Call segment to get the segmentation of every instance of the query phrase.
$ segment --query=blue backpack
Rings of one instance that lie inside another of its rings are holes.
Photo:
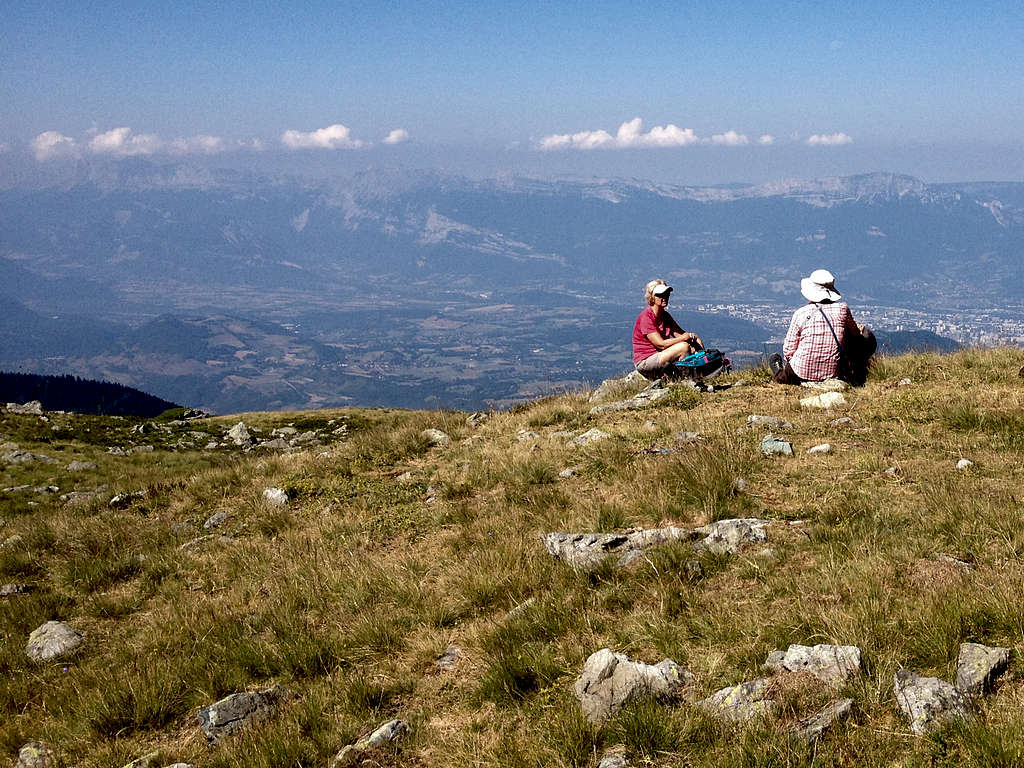
[[[674,363],[674,369],[677,374],[683,377],[698,380],[710,379],[722,373],[731,371],[731,362],[717,349],[706,349],[693,353]]]

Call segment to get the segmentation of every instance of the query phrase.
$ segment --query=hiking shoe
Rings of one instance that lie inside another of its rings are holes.
[[[768,366],[773,375],[777,375],[784,367],[784,361],[781,355],[777,353],[773,353],[768,358]]]

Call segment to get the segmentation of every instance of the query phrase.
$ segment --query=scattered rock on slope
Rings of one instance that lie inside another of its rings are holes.
[[[697,704],[709,714],[719,719],[730,721],[747,721],[761,716],[773,714],[777,705],[771,698],[771,681],[765,677],[723,688]]]
[[[64,623],[56,621],[49,621],[32,631],[26,647],[26,655],[32,660],[44,662],[66,655],[75,649],[82,643],[83,635],[75,629]]]
[[[783,670],[791,672],[807,672],[824,683],[835,686],[841,685],[852,676],[859,673],[861,666],[861,653],[859,647],[824,644],[810,646],[791,644],[786,652],[776,651],[769,655],[765,663],[766,668],[777,671]]]
[[[659,700],[670,700],[678,696],[693,680],[692,674],[669,659],[664,660],[655,666],[631,660],[623,654],[604,648],[592,654],[586,661],[581,674],[574,686],[574,693],[580,703],[583,714],[593,723],[601,723],[616,712],[626,702],[641,696],[651,696]]]
[[[361,761],[367,752],[371,751],[383,745],[394,741],[411,730],[409,725],[402,720],[396,719],[387,722],[380,726],[368,736],[340,750],[331,761],[329,768],[346,768]]]
[[[1011,652],[1010,648],[990,647],[974,643],[962,643],[960,647],[957,662],[956,686],[960,691],[973,696],[980,695],[989,690],[995,678],[1005,670],[1010,660]]]
[[[264,691],[242,692],[230,695],[205,708],[198,710],[197,717],[200,725],[209,742],[215,744],[222,738],[268,718],[275,713],[280,702],[284,695],[284,689],[280,686],[275,686]]]
[[[948,723],[968,718],[970,714],[968,701],[965,695],[955,687],[940,679],[931,677],[922,677],[908,670],[899,670],[894,677],[894,695],[900,708],[909,721],[912,732],[917,735],[923,735]]]

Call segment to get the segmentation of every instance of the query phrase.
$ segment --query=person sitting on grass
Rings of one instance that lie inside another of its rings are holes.
[[[821,381],[831,378],[840,378],[858,386],[865,382],[870,358],[877,346],[876,338],[870,329],[856,323],[846,302],[840,301],[841,295],[835,288],[835,278],[827,269],[817,269],[801,281],[801,293],[809,302],[794,312],[783,346],[783,356],[776,353],[769,356],[768,363],[776,383],[798,385],[805,381]]]
[[[662,279],[655,279],[646,284],[645,299],[648,306],[642,310],[634,325],[633,334],[633,357],[636,370],[647,379],[654,380],[669,373],[674,363],[690,354],[703,348],[703,342],[697,334],[684,331],[666,309],[673,289]]]

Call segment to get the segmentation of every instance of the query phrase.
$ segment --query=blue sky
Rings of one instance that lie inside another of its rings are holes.
[[[81,156],[186,155],[240,159],[262,153],[289,155],[297,164],[438,166],[462,171],[644,175],[686,184],[883,170],[909,172],[931,180],[1024,178],[1024,56],[1024,6],[1018,2],[717,2],[579,3],[559,2],[345,2],[97,3],[6,0],[0,14],[0,151],[29,153],[41,164]]]

